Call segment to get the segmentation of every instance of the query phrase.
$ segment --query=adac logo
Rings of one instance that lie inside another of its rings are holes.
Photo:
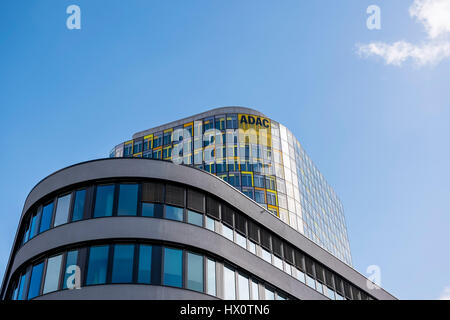
[[[269,128],[269,126],[270,124],[268,119],[263,118],[255,116],[249,115],[241,115],[240,124],[242,127],[244,124],[260,126],[267,128]]]

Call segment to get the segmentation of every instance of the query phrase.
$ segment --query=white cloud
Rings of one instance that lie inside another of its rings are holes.
[[[445,287],[441,293],[439,300],[450,300],[450,287]]]
[[[409,11],[411,17],[415,17],[417,20],[423,24],[429,37],[433,39],[446,34],[450,33],[450,0],[415,0]]]
[[[358,44],[358,53],[362,56],[366,57],[371,56],[378,56],[383,58],[387,64],[401,66],[406,60],[412,60],[419,66],[436,64],[440,62],[444,59],[450,57],[450,0],[415,0],[409,9],[410,16],[423,24],[428,36],[428,40],[421,44],[415,44],[404,41],[398,41],[393,43],[375,42],[367,44]]]

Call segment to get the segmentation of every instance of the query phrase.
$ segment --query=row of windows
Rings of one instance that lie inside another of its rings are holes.
[[[247,273],[228,264],[194,251],[176,247],[170,247],[147,243],[133,243],[120,242],[113,244],[105,244],[73,249],[40,260],[26,267],[15,281],[9,296],[10,300],[23,300],[32,299],[42,295],[61,290],[79,288],[83,286],[110,284],[146,284],[167,286],[187,289],[230,300],[265,300],[286,300],[289,296],[284,294]]]
[[[308,256],[256,222],[216,198],[189,188],[187,189],[179,185],[165,183],[158,181],[146,181],[141,183],[128,182],[101,184],[79,189],[62,195],[43,205],[39,206],[37,210],[28,215],[23,232],[23,243],[31,239],[37,234],[48,229],[62,224],[79,220],[112,216],[136,216],[161,218],[183,222],[203,227],[220,234],[247,250],[323,294],[332,299],[367,299],[368,295],[353,286],[336,274]]]

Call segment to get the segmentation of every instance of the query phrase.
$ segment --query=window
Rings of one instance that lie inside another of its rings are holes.
[[[238,284],[239,300],[248,300],[250,299],[249,284],[249,278],[239,273],[238,276]]]
[[[149,284],[151,283],[151,273],[152,251],[152,246],[148,245],[140,245],[139,252],[139,256],[138,277],[138,283],[142,283]]]
[[[160,183],[154,183],[150,182],[152,183],[143,183],[142,186],[142,201],[149,202],[163,203],[164,191],[164,185]]]
[[[188,188],[187,197],[187,206],[188,208],[199,212],[204,213],[204,196],[202,193],[189,189]]]
[[[44,284],[43,294],[44,294],[58,290],[59,281],[59,277],[61,269],[62,254],[48,259],[47,264],[46,274]]]
[[[62,285],[63,289],[72,288],[75,286],[75,280],[74,277],[72,283],[67,283],[69,279],[69,278],[73,273],[72,269],[74,268],[70,266],[76,266],[77,264],[78,252],[79,251],[75,250],[73,251],[69,251],[67,254],[66,259],[66,263],[64,271],[64,280]]]
[[[250,187],[254,186],[252,184],[252,175],[250,174],[243,174],[241,175],[242,181],[242,186],[245,187]]]
[[[203,215],[196,212],[195,212],[188,210],[187,213],[187,222],[201,227],[203,226]]]
[[[269,192],[267,192],[267,203],[270,205],[276,206],[276,197],[275,193]]]
[[[112,283],[128,283],[132,282],[133,270],[134,245],[126,245],[118,244],[114,246],[113,264],[112,269],[112,280],[111,278]]]
[[[254,300],[259,300],[259,287],[257,282],[256,284],[256,282],[252,280],[251,283],[252,292],[252,296],[251,299]]]
[[[26,283],[28,272],[27,274],[23,274],[20,278],[20,283],[18,289],[17,297],[15,298],[18,300],[24,300],[24,295],[25,281]]]
[[[211,295],[216,296],[216,262],[210,259],[207,259],[207,293]]]
[[[166,206],[166,219],[174,220],[179,221],[183,221],[183,208],[175,207],[167,205]]]
[[[274,300],[275,298],[275,296],[274,291],[266,287],[265,288],[264,292],[265,294],[265,300]]]
[[[207,215],[208,215],[214,218],[219,219],[219,212],[220,206],[219,202],[216,199],[209,197],[206,198],[206,203]]]
[[[234,241],[233,236],[233,230],[230,228],[223,224],[222,225],[222,234],[223,236],[231,241]]]
[[[134,141],[133,152],[134,153],[138,153],[142,152],[142,143],[144,142],[140,141],[136,141],[135,143]]]
[[[146,203],[142,203],[142,216],[147,217],[163,218],[163,206],[162,204]]]
[[[270,252],[262,248],[261,247],[262,257],[266,262],[271,263],[272,263],[271,259],[271,255],[272,256]]]
[[[254,242],[250,241],[248,241],[248,249],[251,253],[256,254],[256,244]]]
[[[265,192],[261,190],[255,190],[255,201],[261,204],[264,204],[265,202]]]
[[[254,175],[254,185],[255,187],[264,188],[264,177],[259,175]]]
[[[109,246],[97,246],[95,247],[91,247],[89,251],[88,270],[86,282],[86,285],[104,284],[106,281],[107,270],[108,260]]]
[[[306,284],[310,287],[314,289],[316,289],[315,284],[315,280],[310,276],[306,274]]]
[[[103,185],[101,186],[97,186],[97,190],[96,197],[94,212],[94,218],[99,217],[112,216],[113,207],[114,193],[114,185]]]
[[[39,226],[38,225],[42,210],[43,209],[39,209],[39,211],[32,216],[30,230],[29,240],[31,239],[38,234],[38,230]]]
[[[205,218],[206,228],[212,231],[215,231],[215,221],[212,219],[206,216]]]
[[[201,255],[191,253],[187,253],[187,288],[190,289],[201,292],[203,292],[203,256]]]
[[[236,233],[236,243],[243,248],[246,249],[247,245],[247,242],[245,237],[238,233]]]
[[[67,223],[68,219],[70,204],[71,198],[71,194],[68,194],[68,195],[61,197],[58,198],[57,203],[55,216],[54,227]]]
[[[49,229],[51,224],[52,219],[53,207],[53,202],[43,207],[42,214],[40,226],[39,233],[41,233]]]
[[[72,221],[78,221],[82,219],[83,219],[84,214],[84,210],[86,194],[86,190],[80,190],[75,193],[74,209],[73,207]]]
[[[235,271],[226,266],[224,266],[224,299],[227,300],[235,300],[236,298],[235,277]]]
[[[32,299],[40,295],[41,282],[42,278],[44,264],[42,261],[41,263],[36,265],[32,267],[31,277],[30,281],[28,294],[27,299]]]
[[[138,191],[139,187],[137,184],[119,184],[119,196],[117,214],[119,216],[136,216],[137,214]]]
[[[178,287],[182,287],[182,250],[176,249],[164,248],[164,285]]]

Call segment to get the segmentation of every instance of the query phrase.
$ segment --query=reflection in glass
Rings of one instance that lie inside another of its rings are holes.
[[[111,279],[112,283],[128,283],[132,282],[133,268],[134,245],[126,245],[118,244],[114,246],[113,264],[112,269],[112,277]]]
[[[62,255],[59,255],[48,259],[44,284],[43,294],[44,294],[58,290],[60,272],[61,268]]]
[[[87,285],[104,284],[106,281],[107,268],[108,260],[109,246],[99,246],[90,248],[88,266],[88,270],[86,282]]]
[[[94,217],[101,217],[112,216],[113,207],[114,193],[114,185],[103,185],[97,187],[96,199],[95,204],[94,213]]]
[[[172,286],[177,287],[182,287],[182,250],[166,248],[164,248],[164,285]]]
[[[187,253],[187,288],[190,289],[201,292],[203,292],[203,256],[191,253]]]
[[[117,214],[119,216],[133,216],[137,215],[138,190],[138,184],[119,184],[119,196]]]

